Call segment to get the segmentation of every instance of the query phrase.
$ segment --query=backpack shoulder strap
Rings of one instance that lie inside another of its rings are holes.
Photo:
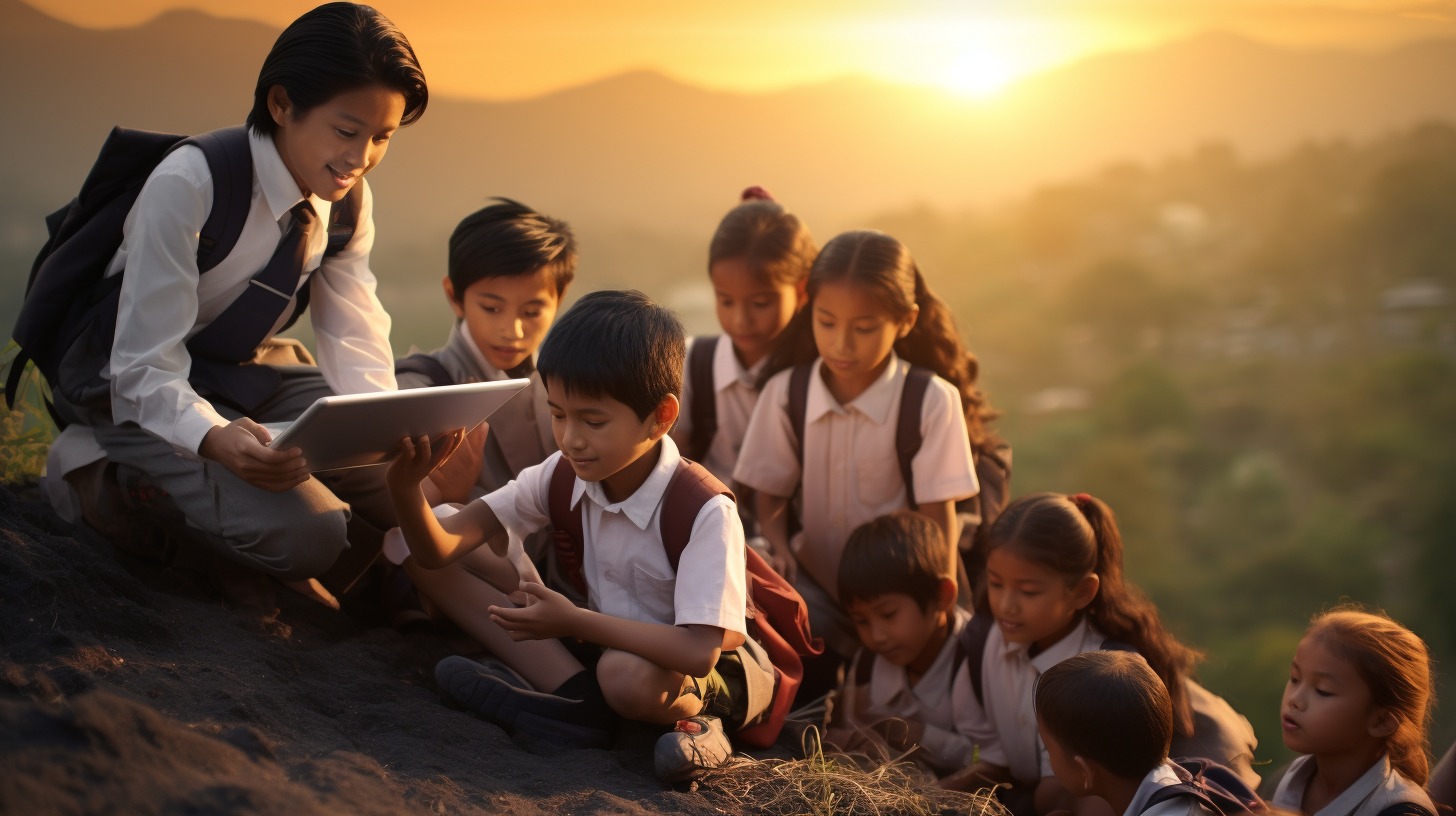
[[[192,145],[202,150],[213,180],[213,206],[199,233],[197,260],[199,271],[204,273],[217,265],[231,252],[242,232],[251,206],[253,185],[253,164],[246,126],[234,126],[198,135],[181,141],[177,146]]]
[[[1195,798],[1213,813],[1225,816],[1233,816],[1225,812],[1226,808],[1221,808],[1213,800],[1204,789],[1194,782],[1181,782],[1176,784],[1165,786],[1155,791],[1150,795],[1141,812],[1146,812],[1159,804],[1179,797],[1190,796]]]
[[[918,509],[914,486],[913,461],[923,443],[921,420],[924,398],[934,374],[931,369],[919,366],[911,366],[903,385],[900,408],[897,418],[895,443],[900,472],[906,488],[908,504],[911,509]]]
[[[1430,810],[1420,804],[1412,802],[1399,802],[1385,808],[1378,813],[1377,816],[1434,816]]]
[[[548,490],[548,513],[553,529],[552,536],[559,567],[564,575],[583,596],[587,591],[583,569],[584,533],[580,509],[571,507],[576,473],[564,456],[559,457],[553,469]]]
[[[455,385],[453,377],[442,363],[430,354],[418,353],[400,359],[395,362],[395,375],[406,373],[420,374],[427,377],[433,386]]]
[[[692,423],[690,443],[691,447],[684,455],[697,459],[705,457],[717,430],[716,399],[713,365],[717,347],[721,336],[695,338],[687,365],[688,378],[692,385],[692,401],[689,407]]]
[[[682,554],[689,542],[694,524],[701,509],[715,496],[724,495],[736,501],[731,490],[698,463],[682,458],[664,490],[662,511],[659,516],[659,529],[668,560],[675,574]]]
[[[855,673],[854,681],[856,685],[863,686],[868,684],[872,681],[875,653],[861,646],[855,661]]]
[[[806,426],[808,389],[814,366],[812,362],[797,366],[793,369],[789,383],[787,411],[795,437],[796,453],[798,461],[802,467],[804,456],[804,439]]]
[[[984,707],[982,668],[984,664],[984,649],[993,624],[992,616],[978,613],[973,615],[957,638],[956,655],[956,665],[964,659],[975,697],[978,703]]]

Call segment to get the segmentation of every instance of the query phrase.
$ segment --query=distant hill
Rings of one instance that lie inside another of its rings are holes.
[[[423,121],[402,134],[372,182],[379,194],[380,256],[439,275],[442,238],[456,220],[492,194],[511,195],[574,220],[584,231],[621,236],[624,226],[648,234],[680,236],[674,253],[701,241],[741,187],[762,183],[807,217],[821,237],[855,223],[865,214],[921,201],[945,208],[992,201],[1123,158],[1152,159],[1210,140],[1226,141],[1245,151],[1268,152],[1311,137],[1365,136],[1425,118],[1456,118],[1456,41],[1427,42],[1377,54],[1291,51],[1215,33],[1145,51],[1099,56],[1023,81],[995,100],[972,102],[939,92],[850,79],[774,93],[750,95],[696,89],[653,73],[632,73],[520,102],[435,99]],[[0,175],[9,199],[0,207],[0,277],[12,279],[20,259],[37,247],[38,217],[73,194],[110,125],[193,132],[238,122],[248,109],[257,69],[277,31],[265,25],[178,10],[131,29],[87,30],[51,18],[17,0],[0,0],[0,100],[13,119],[0,132]],[[624,266],[601,270],[611,280],[632,279],[634,268],[663,262],[601,239],[602,256]],[[584,240],[583,271],[594,263],[591,243]]]

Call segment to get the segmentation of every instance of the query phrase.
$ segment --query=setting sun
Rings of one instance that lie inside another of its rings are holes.
[[[975,48],[964,51],[955,57],[946,68],[942,81],[945,86],[959,94],[979,98],[995,95],[1017,78],[1016,74],[1010,63],[999,55],[986,49]]]

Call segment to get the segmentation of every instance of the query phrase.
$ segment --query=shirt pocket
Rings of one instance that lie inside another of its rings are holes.
[[[880,507],[896,499],[903,489],[898,460],[892,457],[877,457],[873,458],[862,458],[857,461],[857,497],[866,508]]]
[[[633,566],[633,593],[636,601],[646,614],[656,621],[670,625],[675,624],[675,587],[676,579],[672,577],[659,577],[639,566]]]

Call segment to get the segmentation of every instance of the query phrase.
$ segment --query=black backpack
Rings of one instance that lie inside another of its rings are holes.
[[[1199,758],[1180,758],[1170,760],[1182,782],[1163,787],[1153,793],[1143,807],[1144,812],[1163,802],[1183,796],[1192,796],[1212,812],[1226,816],[1245,813],[1254,814],[1267,813],[1268,807],[1264,800],[1232,770],[1211,760]]]
[[[105,272],[122,241],[124,224],[141,190],[155,168],[171,151],[188,144],[203,150],[213,181],[213,206],[199,233],[197,260],[199,272],[204,274],[225,259],[240,237],[252,203],[253,165],[246,127],[236,126],[191,137],[113,127],[77,197],[46,218],[49,237],[32,266],[23,304],[12,335],[20,350],[12,363],[5,390],[7,403],[12,406],[26,362],[32,360],[50,385],[69,402],[79,406],[109,397],[109,386],[96,376],[109,354],[114,335],[123,273],[105,278]],[[340,204],[331,208],[326,257],[342,250],[352,237],[362,200],[363,184],[357,184]],[[305,285],[298,293],[296,305],[284,328],[292,325],[307,307],[311,287]]]
[[[430,354],[422,353],[416,353],[395,361],[395,375],[406,374],[416,374],[425,376],[430,382],[431,387],[454,385],[455,381],[446,367]]]

